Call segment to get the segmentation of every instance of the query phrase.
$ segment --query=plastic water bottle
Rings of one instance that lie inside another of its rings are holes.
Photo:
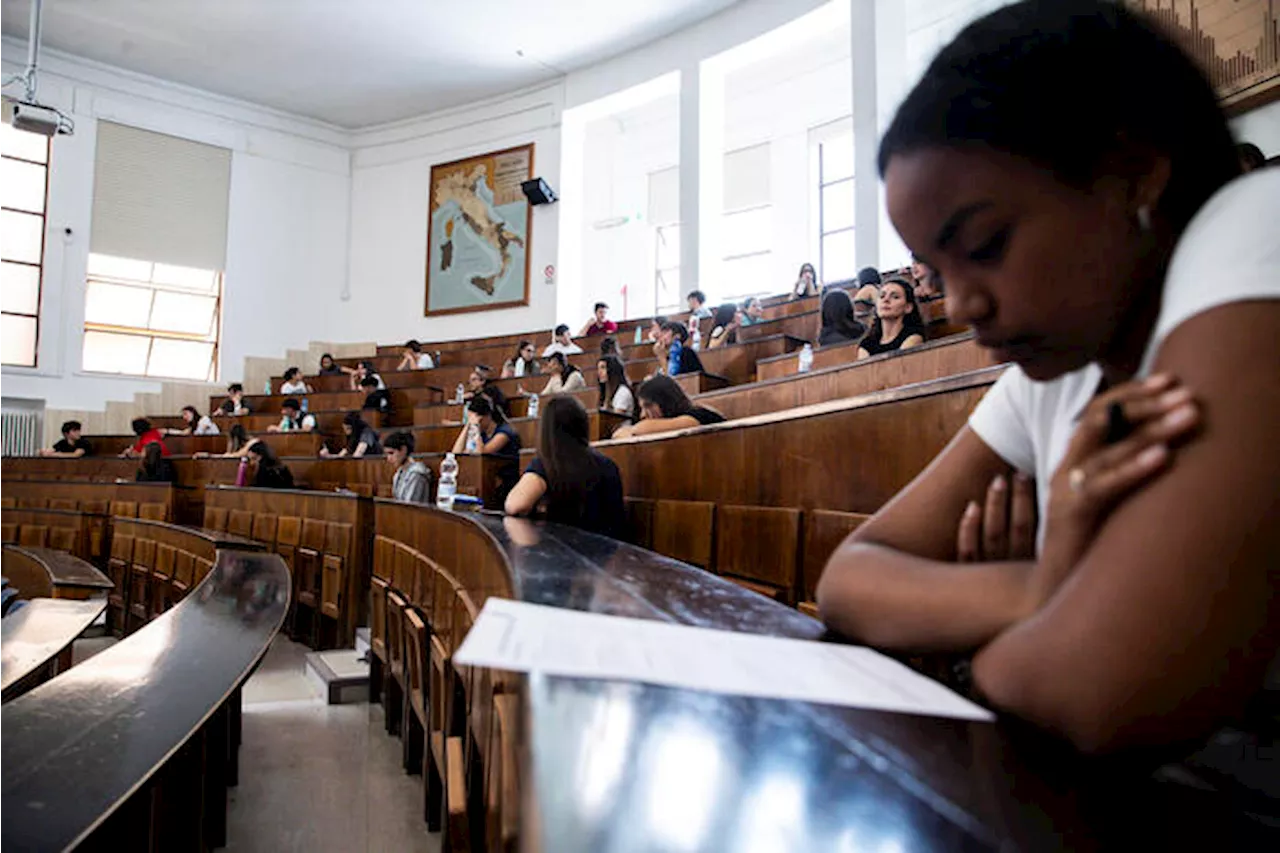
[[[475,423],[471,423],[468,427],[465,448],[466,453],[478,453],[480,446],[480,441],[479,428]]]
[[[300,406],[300,411],[304,414],[308,413],[309,407],[308,400],[305,396],[301,399]]]
[[[456,387],[454,401],[460,403],[462,402],[465,393],[465,389],[463,383],[459,383]]]
[[[437,489],[437,508],[445,510],[452,510],[457,488],[458,463],[453,453],[447,453],[440,466],[440,477]]]
[[[527,417],[534,418],[538,417],[539,409],[539,399],[536,393],[529,396],[527,411]]]
[[[813,364],[813,350],[811,344],[806,343],[802,348],[798,357],[798,370],[802,373],[810,371]]]
[[[634,331],[634,343],[638,345],[642,343],[642,330],[641,326],[637,325]]]
[[[264,380],[264,389],[263,393],[266,395],[271,395],[272,391],[271,383],[269,378],[266,380]]]
[[[690,339],[692,349],[696,351],[700,350],[701,342],[700,321],[695,318],[692,324]]]

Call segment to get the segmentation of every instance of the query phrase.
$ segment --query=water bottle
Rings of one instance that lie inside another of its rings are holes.
[[[641,326],[637,325],[634,331],[634,342],[637,346],[642,343],[642,330]]]
[[[460,383],[456,386],[454,402],[461,403],[464,397],[465,391],[464,385]]]
[[[480,448],[480,441],[479,428],[474,422],[468,425],[465,453],[477,453]]]
[[[700,324],[701,321],[695,318],[692,323],[690,340],[691,342],[692,349],[696,351],[700,350],[701,341]]]
[[[302,397],[300,404],[300,411],[304,414],[308,413],[309,409],[308,399],[306,397]]]
[[[681,342],[678,338],[672,340],[668,354],[668,363],[667,368],[669,376],[676,376],[680,371],[680,357],[683,347]]]
[[[269,378],[264,381],[264,395],[271,395],[272,391],[271,383]]]
[[[245,486],[247,482],[248,468],[249,463],[247,457],[241,457],[239,463],[235,484],[238,488]]]
[[[437,489],[437,508],[451,511],[457,490],[457,483],[458,463],[453,453],[447,453],[440,466],[440,477]]]
[[[536,393],[529,396],[527,411],[527,417],[534,418],[538,417],[539,409],[539,399]]]
[[[805,343],[800,352],[798,359],[798,370],[802,373],[810,371],[813,364],[813,350],[811,344]]]

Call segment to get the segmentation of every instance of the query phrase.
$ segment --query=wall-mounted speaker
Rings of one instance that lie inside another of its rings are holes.
[[[535,178],[531,180],[522,182],[521,189],[531,205],[538,205],[554,203],[557,199],[555,192],[542,178]]]

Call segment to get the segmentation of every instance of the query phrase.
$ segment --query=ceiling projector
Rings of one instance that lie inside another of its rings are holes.
[[[50,137],[60,133],[66,134],[71,132],[71,127],[56,109],[25,101],[14,101],[13,106],[12,125],[18,129]]]

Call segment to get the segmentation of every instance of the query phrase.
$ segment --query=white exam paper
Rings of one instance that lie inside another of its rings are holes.
[[[453,658],[456,664],[573,677],[623,680],[733,695],[794,700],[923,715],[992,722],[995,715],[940,684],[869,648],[741,633],[577,611],[490,597]]]

